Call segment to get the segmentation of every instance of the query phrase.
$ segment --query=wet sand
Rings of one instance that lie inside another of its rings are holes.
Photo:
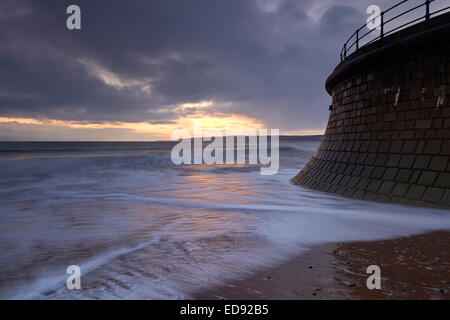
[[[328,244],[317,246],[305,253],[293,258],[289,261],[273,268],[259,271],[249,277],[233,281],[224,286],[210,289],[197,294],[192,298],[199,299],[358,299],[450,299],[450,232],[441,231],[427,234],[382,241]],[[381,270],[381,289],[369,290],[366,285],[367,278],[371,276],[365,272],[369,265],[378,265]]]

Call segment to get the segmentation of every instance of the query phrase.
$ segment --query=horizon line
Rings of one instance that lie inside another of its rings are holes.
[[[134,143],[157,142],[176,142],[180,140],[124,140],[0,140],[0,143],[5,142],[62,142],[60,143],[67,142],[101,142],[130,143]],[[316,134],[312,135],[279,135],[279,137],[320,137],[324,135],[325,134]],[[196,138],[194,137],[192,138],[188,138],[186,139],[191,139]],[[204,138],[212,138],[210,137],[201,137]],[[229,137],[225,135],[221,137]]]

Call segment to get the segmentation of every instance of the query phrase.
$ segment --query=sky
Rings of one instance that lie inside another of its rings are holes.
[[[200,123],[204,129],[238,129],[277,128],[283,134],[322,134],[326,126],[331,98],[324,89],[325,80],[339,62],[339,52],[344,42],[355,29],[365,23],[368,16],[365,9],[374,3],[385,9],[396,1],[332,0],[137,0],[129,1],[107,0],[0,0],[0,140],[87,140],[132,141],[169,140],[174,129],[192,129],[194,123]],[[81,30],[68,30],[66,26],[66,7],[76,3],[81,9]]]

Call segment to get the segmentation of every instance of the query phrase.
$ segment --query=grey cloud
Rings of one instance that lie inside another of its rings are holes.
[[[181,112],[175,106],[180,103],[212,100],[232,105],[212,107],[211,112],[233,112],[260,118],[270,126],[288,130],[307,128],[324,128],[327,119],[329,99],[323,87],[324,81],[338,61],[338,53],[345,37],[366,19],[360,2],[346,6],[344,1],[336,1],[336,5],[330,6],[317,22],[308,15],[307,9],[319,3],[328,4],[326,0],[284,0],[274,7],[262,10],[261,3],[256,0],[148,0],[120,1],[116,0],[40,1],[20,1],[8,2],[0,12],[0,116],[32,117],[94,122],[111,121],[146,121],[150,123],[171,123]],[[82,10],[82,31],[68,31],[65,27],[65,9],[70,4],[78,4]],[[103,71],[103,75],[94,72],[92,65]],[[184,111],[184,115],[196,110]]]

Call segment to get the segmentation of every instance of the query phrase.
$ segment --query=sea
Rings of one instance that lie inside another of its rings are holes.
[[[310,190],[293,184],[291,180],[310,159],[319,146],[322,136],[280,137],[280,168],[276,175],[261,175],[260,166],[252,164],[206,165],[174,165],[170,153],[176,142],[0,142],[0,299],[188,299],[200,291],[250,275],[257,270],[277,265],[320,244],[395,238],[437,230],[450,230],[450,211],[362,201]],[[79,266],[81,289],[68,290],[68,266]]]

